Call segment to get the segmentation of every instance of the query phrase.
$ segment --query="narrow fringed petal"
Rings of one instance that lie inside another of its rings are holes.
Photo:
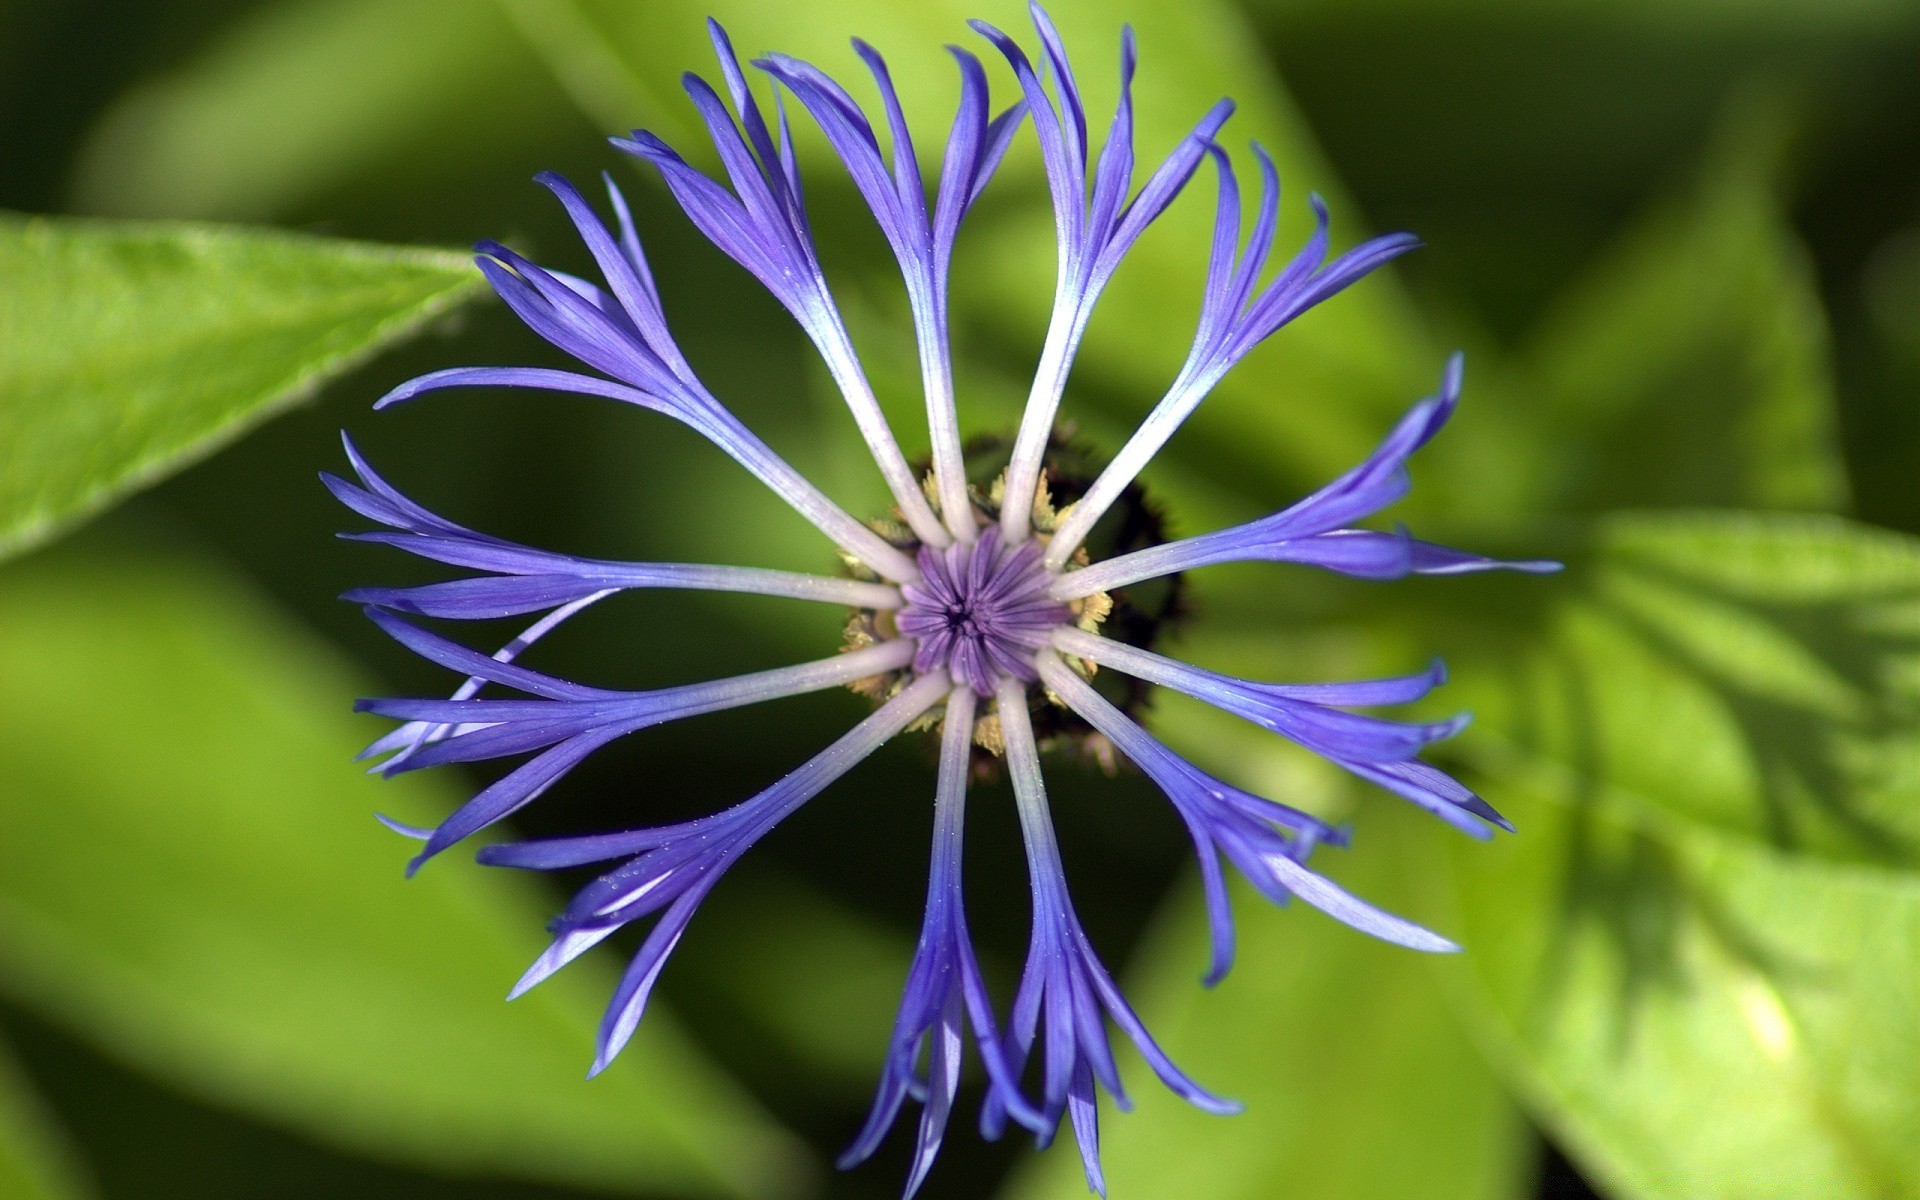
[[[812,115],[873,213],[901,265],[918,279],[924,279],[931,268],[931,227],[912,141],[897,113],[899,105],[883,61],[861,42],[855,42],[883,94],[893,145],[893,162],[890,166],[871,123],[856,101],[839,84],[812,64],[786,55],[771,54],[755,61],[754,65],[786,86]]]
[[[491,576],[403,588],[373,587],[352,589],[341,595],[347,601],[414,615],[465,620],[493,619],[546,611],[606,589],[604,583],[572,575],[518,575],[501,577]]]
[[[1419,761],[1410,759],[1396,762],[1376,762],[1340,761],[1339,765],[1433,814],[1468,835],[1484,840],[1492,836],[1490,825],[1512,833],[1514,826],[1482,798],[1437,768]]]
[[[445,664],[540,697],[536,699],[448,699],[377,698],[358,701],[357,709],[398,719],[475,726],[474,731],[427,747],[396,769],[412,769],[444,762],[475,761],[514,754],[595,728],[618,725],[626,733],[670,720],[841,685],[905,666],[912,656],[912,646],[897,639],[807,663],[694,684],[643,691],[585,689],[470,651],[381,613],[380,622],[395,634],[446,659]]]
[[[755,276],[803,327],[835,379],[904,519],[922,541],[941,546],[949,537],[922,492],[874,396],[827,283],[812,239],[784,108],[779,111],[777,142],[755,99],[725,30],[710,18],[709,33],[728,93],[726,101],[707,81],[688,73],[682,84],[702,120],[731,186],[724,186],[691,166],[658,136],[638,130],[611,143],[656,167],[690,221],[717,247]],[[859,146],[873,137],[863,118],[850,117],[844,92],[818,72],[795,71],[792,81],[808,90],[801,100],[828,112],[835,148]],[[881,221],[908,234],[898,192],[868,175],[869,158],[857,153],[856,181],[891,195]]]
[[[613,313],[566,281],[498,242],[478,242],[476,263],[497,294],[520,319],[550,344],[602,373],[627,382],[654,397],[677,417],[691,424],[699,422],[713,401],[685,384],[621,314]]]
[[[476,262],[497,293],[522,321],[549,343],[613,379],[543,368],[493,367],[458,368],[430,373],[394,388],[375,404],[381,409],[435,390],[457,387],[514,387],[589,394],[632,404],[680,420],[738,462],[842,548],[891,580],[913,579],[912,561],[831,501],[736,419],[698,380],[669,334],[623,198],[609,185],[621,228],[617,237],[607,229],[572,185],[550,172],[539,178],[560,200],[610,282],[612,298],[591,284],[545,269],[497,242],[480,242]],[[912,514],[914,505],[925,508],[903,460],[881,462],[898,501]],[[843,385],[857,384],[866,401],[852,400],[869,441],[885,423],[863,380],[844,377]],[[931,515],[914,527],[923,533]],[[851,363],[849,346],[839,360]],[[883,440],[899,453],[888,432]]]
[[[1071,1116],[1089,1185],[1097,1192],[1105,1187],[1098,1156],[1096,1085],[1107,1090],[1122,1109],[1130,1107],[1114,1062],[1106,1028],[1109,1019],[1129,1037],[1157,1077],[1177,1095],[1207,1112],[1236,1113],[1241,1107],[1202,1088],[1174,1064],[1155,1041],[1120,992],[1085,935],[1069,898],[1050,818],[1024,688],[1008,681],[997,692],[996,701],[1026,849],[1033,895],[1033,938],[1006,1032],[1008,1060],[1023,1067],[1037,1046],[1041,1056],[1039,1109],[1048,1131],[1039,1136],[1043,1145],[1064,1116]],[[982,1115],[982,1130],[991,1138],[1003,1131],[1009,1111],[1000,1092],[990,1090]]]
[[[1432,953],[1451,953],[1460,950],[1456,944],[1417,925],[1361,901],[1322,876],[1315,874],[1286,854],[1265,854],[1259,860],[1271,873],[1276,884],[1346,924],[1380,939],[1412,949]],[[1249,873],[1258,881],[1258,874]]]
[[[352,539],[384,543],[434,561],[491,572],[497,577],[464,579],[404,588],[361,588],[343,594],[350,601],[420,615],[457,619],[489,619],[556,608],[599,592],[651,588],[673,588],[763,594],[882,609],[900,605],[898,589],[874,583],[764,569],[692,564],[639,563],[587,558],[534,549],[483,534],[444,519],[406,498],[374,472],[349,440],[346,449],[359,481],[357,485],[323,472],[323,483],[348,508],[395,531],[344,535]]]
[[[489,387],[520,388],[576,393],[617,400],[684,420],[683,411],[672,399],[654,394],[640,387],[557,369],[514,367],[466,367],[438,370],[410,380],[392,389],[375,402],[375,409],[386,409],[429,392],[451,388]]]
[[[1269,254],[1278,223],[1279,181],[1270,158],[1257,144],[1254,148],[1262,173],[1261,202],[1245,253],[1240,250],[1241,200],[1229,155],[1209,139],[1192,153],[1195,167],[1203,154],[1213,158],[1219,179],[1215,231],[1200,320],[1190,352],[1168,391],[1059,527],[1049,548],[1048,565],[1055,570],[1066,564],[1096,522],[1227,372],[1258,344],[1301,315],[1418,244],[1410,235],[1398,234],[1373,239],[1327,263],[1329,215],[1318,195],[1309,199],[1316,216],[1316,230],[1298,254],[1263,287],[1255,286]]]
[[[632,693],[584,688],[467,649],[374,609],[370,614],[388,632],[423,656],[470,676],[524,691],[534,699],[372,699],[359,701],[357,709],[448,732],[436,740],[415,739],[383,768],[389,774],[456,762],[474,762],[538,752],[536,756],[487,787],[438,826],[409,867],[409,874],[457,842],[494,824],[533,801],[594,750],[615,739],[669,721],[840,685],[906,665],[913,651],[907,642],[888,642],[811,663],[698,684]]]
[[[691,166],[659,137],[636,129],[629,138],[613,138],[613,144],[656,167],[682,209],[708,239],[756,277],[815,336],[831,336],[831,331],[812,328],[821,319],[816,299],[825,286],[796,198],[789,194],[785,173],[759,162],[743,142],[718,95],[702,79],[688,75],[685,86],[711,136],[734,188],[733,192]],[[758,120],[758,106],[748,97],[745,111]]]
[[[905,1196],[911,1197],[922,1184],[941,1145],[958,1084],[963,1045],[970,1032],[986,1067],[989,1085],[1017,1120],[1037,1130],[1044,1128],[1040,1115],[1020,1092],[1016,1073],[1009,1065],[964,917],[961,881],[964,805],[976,700],[972,688],[958,687],[948,696],[943,728],[932,861],[924,920],[872,1108],[863,1128],[838,1163],[844,1170],[872,1156],[909,1096],[923,1104]],[[924,1053],[928,1067],[923,1079],[918,1065]]]
[[[473,726],[410,720],[369,745],[358,757],[362,760],[387,755],[391,756],[369,769],[376,772],[389,772],[433,743],[471,731]],[[613,593],[609,590],[593,593],[554,609],[529,625],[489,657],[494,662],[508,664],[550,632],[584,609]],[[480,676],[468,674],[452,693],[449,699],[457,701],[472,698],[488,681]]]
[[[1329,757],[1392,762],[1413,757],[1428,744],[1454,735],[1466,724],[1460,717],[1434,722],[1396,722],[1344,711],[1307,697],[1316,694],[1294,685],[1260,683],[1225,676],[1075,629],[1056,630],[1053,643],[1062,650],[1153,682],[1179,690],[1277,733]],[[1421,695],[1432,686],[1432,672],[1404,681],[1411,694]]]
[[[625,693],[569,682],[507,662],[461,645],[378,609],[368,609],[367,615],[382,631],[416,654],[440,666],[537,696],[555,700],[591,701],[621,698]]]
[[[1564,569],[1564,564],[1553,560],[1499,560],[1444,546],[1409,538],[1409,548],[1412,558],[1412,573],[1424,575],[1449,575],[1475,573],[1488,570],[1503,569],[1532,574],[1556,573]]]
[[[1412,702],[1445,680],[1440,663],[1417,675],[1356,683],[1294,685],[1253,682],[1226,676],[1072,628],[1055,630],[1052,645],[1062,652],[1180,691],[1286,737],[1349,771],[1394,792],[1474,836],[1488,836],[1487,823],[1510,828],[1482,799],[1441,771],[1414,759],[1425,746],[1454,735],[1469,723],[1466,714],[1435,722],[1397,722],[1346,712],[1331,705],[1365,705]]]
[[[565,574],[518,574],[462,579],[402,588],[360,588],[342,594],[344,600],[416,615],[452,619],[488,619],[544,611],[596,594],[639,589],[677,589],[743,593],[820,601],[843,606],[884,610],[900,607],[898,589],[859,581],[751,568],[711,567],[695,564],[620,564],[571,559],[564,564],[574,569]],[[445,560],[451,555],[421,551],[422,556]]]
[[[1461,374],[1460,357],[1451,359],[1438,395],[1416,404],[1368,459],[1316,492],[1281,511],[1248,524],[1155,547],[1098,564],[1103,577],[1141,579],[1215,563],[1253,559],[1285,559],[1296,541],[1332,532],[1375,513],[1404,497],[1411,484],[1404,467],[1408,457],[1441,429],[1458,402]],[[1049,564],[1059,555],[1062,538],[1075,541],[1091,528],[1093,518],[1083,501],[1068,518],[1049,553]],[[1110,466],[1088,492],[1097,502],[1132,479],[1131,473],[1122,478]],[[1165,420],[1157,409],[1134,437]],[[1410,551],[1400,554],[1401,575],[1412,566]],[[1131,443],[1115,461],[1142,450]],[[1163,437],[1144,452],[1149,456],[1165,441]]]
[[[1367,904],[1308,870],[1305,863],[1320,842],[1345,843],[1345,835],[1311,816],[1232,787],[1204,773],[1149,734],[1099,694],[1061,661],[1049,656],[1040,660],[1039,672],[1049,688],[1153,779],[1176,807],[1193,838],[1201,865],[1213,937],[1212,959],[1205,982],[1210,986],[1224,977],[1232,958],[1231,913],[1219,873],[1219,859],[1223,854],[1268,898],[1280,904],[1295,895],[1339,920],[1383,940],[1424,952],[1449,952],[1458,948],[1451,942],[1415,924]],[[1381,681],[1376,684],[1346,685],[1357,689],[1352,695],[1384,699],[1346,702],[1392,702],[1406,681]]]
[[[1123,30],[1120,61],[1120,94],[1108,136],[1089,182],[1086,112],[1059,33],[1045,10],[1035,2],[1029,12],[1042,44],[1045,75],[1053,82],[1051,94],[1033,62],[1011,37],[983,20],[970,22],[1005,58],[1021,87],[1037,134],[1054,210],[1059,252],[1054,310],[1007,471],[1001,521],[1004,534],[1013,543],[1027,538],[1034,490],[1067,376],[1097,299],[1128,249],[1184,188],[1234,107],[1223,99],[1181,141],[1130,200],[1134,170],[1132,82],[1138,56],[1131,28]]]
[[[1541,561],[1506,562],[1416,540],[1403,530],[1389,533],[1347,528],[1402,499],[1411,487],[1406,461],[1442,429],[1459,402],[1464,362],[1458,353],[1449,360],[1437,394],[1416,404],[1366,460],[1313,494],[1267,517],[1220,531],[1163,544],[1107,560],[1062,576],[1050,593],[1058,599],[1070,599],[1208,565],[1247,561],[1291,562],[1370,580],[1398,579],[1410,574],[1460,574],[1499,569],[1536,573],[1558,570],[1560,564]],[[1048,550],[1049,563],[1059,556],[1060,537]],[[1084,500],[1068,516],[1069,523],[1078,520]]]
[[[550,170],[534,177],[558,198],[609,285],[633,331],[668,371],[696,390],[700,386],[667,327],[663,309],[624,198],[609,176],[604,182],[621,228],[618,236],[611,232],[572,183]]]
[[[553,925],[554,942],[514,988],[520,995],[626,924],[659,914],[659,918],[622,976],[604,1015],[591,1074],[603,1071],[634,1035],[661,970],[702,900],[735,861],[771,829],[939,702],[952,686],[942,673],[917,680],[816,756],[751,799],[712,816],[664,828],[488,848],[480,857],[486,863],[535,869],[559,869],[631,854],[633,858],[586,886]]]
[[[890,164],[871,121],[844,88],[812,64],[784,55],[767,55],[754,64],[788,88],[814,118],[876,218],[901,268],[916,327],[933,451],[936,488],[948,528],[964,541],[974,534],[973,510],[967,494],[953,389],[947,315],[948,274],[952,248],[961,221],[998,164],[1025,110],[1022,102],[989,121],[986,77],[976,57],[951,47],[961,70],[961,102],[953,123],[934,211],[929,212],[916,154],[892,78],[882,56],[857,38],[853,44],[881,93],[892,150]]]
[[[1204,822],[1182,810],[1180,814],[1194,844],[1201,878],[1203,899],[1209,926],[1209,962],[1202,979],[1203,986],[1214,987],[1230,973],[1236,959],[1236,925],[1216,843]]]
[[[669,831],[653,829],[549,839],[519,843],[502,843],[481,848],[476,854],[476,860],[484,864],[540,870],[554,870],[575,867],[633,855],[658,846],[676,827],[669,827]]]
[[[627,731],[617,728],[600,728],[576,734],[515,769],[486,788],[434,828],[423,848],[407,865],[406,872],[410,878],[431,859],[471,835],[493,825],[535,800],[588,755]],[[524,746],[501,750],[506,754],[524,752]]]
[[[933,247],[936,262],[944,265],[951,257],[961,220],[996,172],[1014,136],[1027,114],[1027,103],[1023,97],[988,120],[989,92],[985,71],[976,55],[957,47],[948,47],[961,72],[962,100],[949,137],[935,209]]]

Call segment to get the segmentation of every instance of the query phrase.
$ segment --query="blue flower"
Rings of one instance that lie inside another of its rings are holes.
[[[380,400],[380,408],[452,386],[522,387],[603,396],[674,418],[708,438],[815,525],[851,565],[839,578],[743,567],[596,560],[532,549],[457,525],[404,498],[347,445],[356,481],[324,477],[338,499],[383,529],[355,536],[476,573],[450,582],[348,592],[386,633],[464,679],[448,699],[377,699],[360,707],[401,723],[368,749],[386,773],[503,758],[523,760],[430,831],[393,826],[425,843],[409,870],[530,803],[601,745],[665,721],[812,691],[851,685],[877,698],[876,710],[817,755],[743,804],[682,824],[483,848],[481,862],[543,871],[612,862],[553,922],[554,941],[515,988],[518,995],[630,922],[653,921],[605,1013],[594,1070],[602,1070],[634,1034],[660,972],[699,903],[754,842],[885,742],[918,723],[941,729],[927,910],[871,1115],[842,1165],[869,1157],[910,1098],[922,1105],[908,1194],[921,1184],[943,1139],[969,1042],[986,1067],[985,1133],[996,1137],[1011,1118],[1046,1143],[1069,1118],[1093,1189],[1104,1190],[1097,1151],[1097,1090],[1126,1103],[1108,1037],[1118,1025],[1167,1087],[1210,1112],[1236,1109],[1187,1077],[1154,1042],[1096,954],[1071,904],[1048,810],[1034,718],[1082,723],[1150,777],[1171,800],[1197,848],[1213,931],[1209,984],[1230,969],[1234,940],[1222,861],[1277,903],[1295,896],[1364,932],[1422,951],[1450,951],[1451,942],[1352,896],[1308,867],[1314,848],[1347,836],[1318,818],[1218,781],[1171,751],[1086,681],[1098,668],[1186,693],[1289,739],[1478,837],[1506,824],[1488,804],[1417,755],[1465,722],[1400,723],[1349,710],[1416,701],[1444,680],[1439,665],[1405,678],[1288,685],[1241,680],[1177,662],[1102,629],[1126,587],[1223,562],[1287,562],[1372,580],[1555,564],[1506,563],[1357,525],[1407,493],[1407,458],[1442,429],[1460,397],[1460,358],[1363,463],[1310,497],[1245,525],[1089,562],[1086,536],[1226,372],[1267,336],[1416,244],[1405,234],[1373,239],[1329,261],[1326,209],[1307,245],[1263,282],[1280,206],[1276,169],[1258,146],[1259,203],[1243,249],[1240,183],[1216,137],[1232,108],[1222,100],[1134,190],[1131,32],[1122,36],[1120,98],[1105,144],[1091,165],[1084,109],[1058,32],[1035,6],[1040,66],[1000,30],[974,23],[1019,80],[1021,99],[995,115],[980,61],[956,48],[961,94],[932,203],[886,66],[870,46],[854,43],[881,93],[890,154],[866,113],[837,82],[806,62],[774,54],[753,63],[821,127],[900,262],[918,339],[933,467],[923,486],[884,417],[833,300],[812,239],[784,105],[770,126],[722,29],[712,25],[726,96],[695,76],[686,83],[724,169],[725,182],[698,171],[657,137],[639,130],[613,144],[652,165],[700,232],[768,287],[822,354],[893,497],[899,523],[864,523],[833,502],[745,427],[703,384],[675,343],[626,204],[610,180],[611,228],[567,180],[543,174],[599,267],[601,283],[552,272],[492,241],[478,246],[478,266],[523,322],[587,369],[459,368],[418,377]],[[990,491],[968,484],[947,334],[948,275],[957,230],[1025,121],[1035,130],[1057,218],[1058,272],[1052,319],[1004,473]],[[1184,365],[1140,426],[1068,508],[1055,513],[1048,483],[1056,414],[1081,337],[1104,285],[1135,240],[1209,160],[1218,179],[1217,213],[1198,329]],[[849,606],[856,614],[849,646],[818,661],[702,683],[637,692],[585,687],[517,665],[525,649],[573,614],[616,592],[643,587],[748,592]],[[962,897],[961,830],[976,748],[1005,758],[1024,835],[1034,903],[1030,955],[1004,1023],[998,1016],[971,946]],[[472,651],[404,618],[487,619],[543,614],[496,653]]]

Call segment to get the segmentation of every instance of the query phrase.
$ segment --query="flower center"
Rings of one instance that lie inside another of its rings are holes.
[[[991,695],[1001,678],[1012,677],[1029,683],[1037,678],[1033,657],[1048,644],[1050,631],[1073,620],[1070,606],[1050,599],[1045,592],[1054,576],[1042,566],[1043,546],[1032,538],[1013,548],[1005,545],[996,526],[987,528],[972,544],[956,543],[940,550],[923,545],[916,556],[923,579],[901,589],[905,603],[894,618],[901,634],[918,641],[912,668],[921,674],[941,668],[982,696]]]

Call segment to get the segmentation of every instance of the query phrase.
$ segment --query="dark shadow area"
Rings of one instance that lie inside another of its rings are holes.
[[[1601,1200],[1601,1194],[1586,1179],[1554,1142],[1542,1136],[1540,1140],[1540,1180],[1534,1195],[1536,1200]]]

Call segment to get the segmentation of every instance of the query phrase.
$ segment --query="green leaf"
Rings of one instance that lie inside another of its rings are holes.
[[[77,1200],[92,1193],[83,1181],[60,1134],[4,1048],[0,1044],[0,1195],[18,1200]]]
[[[1658,208],[1618,243],[1546,315],[1530,351],[1536,399],[1534,421],[1557,448],[1552,507],[1591,511],[1627,506],[1748,506],[1832,510],[1845,507],[1848,487],[1838,445],[1827,323],[1813,268],[1774,193],[1780,118],[1758,108],[1735,114],[1735,126],[1690,192]]]
[[[177,69],[133,90],[108,110],[81,152],[74,201],[80,210],[109,215],[257,220],[288,217],[313,200],[382,168],[406,174],[423,160],[443,166],[451,142],[489,147],[498,162],[500,146],[522,140],[530,122],[549,129],[567,110],[539,100],[552,86],[507,21],[490,4],[424,0],[285,0],[245,14]]]
[[[1518,825],[1518,835],[1450,855],[1467,955],[1455,968],[1456,991],[1538,1113],[1596,1175],[1626,1194],[1650,1197],[1920,1196],[1920,906],[1920,813],[1920,541],[1821,517],[1677,514],[1607,519],[1538,615],[1511,623],[1523,648],[1504,674],[1487,662],[1458,672],[1459,688],[1482,720],[1460,745],[1488,775],[1482,791]]]
[[[1246,1112],[1229,1118],[1204,1114],[1164,1090],[1129,1048],[1122,1062],[1138,1112],[1104,1121],[1104,1161],[1113,1196],[1204,1196],[1214,1200],[1355,1200],[1414,1195],[1442,1200],[1518,1200],[1529,1192],[1532,1153],[1519,1115],[1452,1015],[1424,956],[1373,940],[1302,905],[1279,911],[1243,884],[1232,889],[1241,933],[1237,966],[1214,992],[1199,986],[1209,936],[1197,886],[1179,890],[1143,951],[1126,991],[1161,1045],[1204,1086],[1246,1103]],[[1363,817],[1352,855],[1328,853],[1319,864],[1369,900],[1403,908],[1409,891],[1392,843],[1404,837],[1445,837],[1430,821],[1379,805]],[[1009,1195],[1019,1200],[1074,1200],[1087,1194],[1078,1156],[1063,1137],[1062,1144],[1017,1180]]]
[[[450,253],[334,241],[290,234],[196,226],[29,218],[0,214],[0,463],[0,556],[19,552],[221,447],[264,419],[310,396],[320,385],[476,293],[482,280],[461,257]]]
[[[1920,993],[1920,876],[1782,855],[1743,839],[1639,823],[1639,814],[1549,770],[1502,770],[1488,789],[1521,829],[1518,836],[1452,853],[1464,954],[1454,983],[1532,1108],[1611,1195],[1669,1199],[1920,1196],[1920,1027],[1912,997]]]
[[[1839,860],[1911,865],[1920,858],[1920,585],[1920,541],[1824,517],[1677,514],[1614,517],[1600,524],[1590,545],[1570,556],[1575,568],[1563,582],[1539,584],[1542,595],[1555,597],[1540,633],[1508,676],[1463,671],[1454,700],[1478,711],[1483,728],[1473,739],[1489,753],[1552,767],[1570,781],[1662,818],[1706,826],[1796,852]]]
[[[198,570],[124,552],[37,560],[0,576],[0,755],[9,777],[0,805],[0,987],[115,1056],[208,1100],[241,1108],[348,1150],[449,1171],[511,1175],[630,1193],[783,1195],[803,1186],[809,1171],[791,1142],[692,1050],[668,1013],[656,1011],[625,1056],[599,1080],[584,1081],[598,1015],[611,986],[604,959],[584,963],[509,1006],[504,992],[540,949],[553,897],[523,877],[444,860],[409,883],[399,870],[409,849],[371,819],[376,810],[433,821],[457,802],[450,786],[414,776],[379,783],[349,760],[370,731],[346,707],[366,687],[237,587]]]

